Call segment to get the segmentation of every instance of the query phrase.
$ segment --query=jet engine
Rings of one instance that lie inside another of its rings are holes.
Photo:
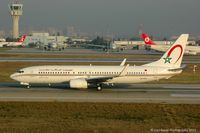
[[[70,88],[83,89],[87,89],[88,88],[88,84],[86,80],[84,79],[73,79],[72,81],[71,79],[69,83],[70,87]]]

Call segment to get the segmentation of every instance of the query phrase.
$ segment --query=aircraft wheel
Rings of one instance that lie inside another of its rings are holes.
[[[97,89],[97,91],[102,91],[102,87],[98,86]]]
[[[102,91],[102,85],[101,84],[97,84],[97,91]]]

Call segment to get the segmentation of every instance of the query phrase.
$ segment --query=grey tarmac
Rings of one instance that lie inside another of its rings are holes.
[[[175,104],[200,104],[200,84],[187,85],[189,84],[184,85],[180,84],[169,84],[171,85],[163,84],[143,84],[121,85],[117,85],[113,87],[107,86],[105,85],[102,91],[97,91],[91,88],[86,90],[82,90],[70,89],[67,85],[63,84],[56,84],[49,87],[48,85],[33,85],[30,89],[26,89],[25,87],[20,85],[17,83],[0,83],[0,101],[9,102],[7,101],[22,102],[93,102],[116,103],[152,103]]]

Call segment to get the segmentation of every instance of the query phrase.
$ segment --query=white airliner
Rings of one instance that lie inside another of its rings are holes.
[[[153,49],[157,51],[165,52],[166,50],[170,48],[171,45],[165,45],[157,44],[152,40],[150,38],[147,34],[143,33],[141,36],[144,40],[145,44],[149,45],[150,47],[151,45],[151,49]],[[196,54],[200,53],[200,46],[186,46],[185,53],[185,54],[192,55],[198,55]]]
[[[70,88],[86,89],[90,86],[96,86],[98,91],[102,90],[102,84],[115,84],[119,83],[121,84],[136,83],[140,83],[152,81],[162,79],[167,79],[173,76],[181,73],[183,68],[181,65],[185,47],[188,39],[188,34],[182,34],[172,46],[167,51],[159,60],[151,63],[140,66],[129,66],[129,64],[125,65],[126,59],[118,66],[92,66],[94,65],[86,66],[59,66],[61,65],[53,66],[37,66],[29,67],[21,69],[15,73],[10,76],[13,79],[20,82],[22,85],[26,85],[29,89],[30,84],[39,83],[45,83],[49,84],[58,83],[69,83]]]
[[[9,42],[0,42],[0,47],[6,47],[8,43]]]
[[[23,35],[18,42],[0,42],[0,47],[13,47],[22,46],[26,38],[26,35]]]

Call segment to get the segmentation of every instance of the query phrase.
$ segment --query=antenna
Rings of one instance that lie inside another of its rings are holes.
[[[140,24],[138,33],[139,35],[140,36],[143,32],[143,24]]]

